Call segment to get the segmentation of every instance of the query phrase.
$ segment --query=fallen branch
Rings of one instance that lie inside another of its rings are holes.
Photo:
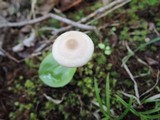
[[[60,29],[52,31],[54,32],[52,33],[57,34],[68,30],[72,28],[73,27],[75,27],[86,30],[96,30],[96,27],[82,24],[81,23],[87,22],[87,21],[96,16],[99,15],[98,19],[100,19],[100,18],[105,16],[107,14],[113,11],[122,6],[131,1],[132,0],[116,0],[111,3],[103,7],[98,9],[84,18],[83,17],[80,21],[76,22],[66,18],[64,18],[55,14],[50,13],[44,16],[31,20],[19,22],[14,23],[6,22],[4,24],[0,24],[0,28],[9,27],[21,27],[29,24],[33,24],[43,21],[47,19],[52,18],[65,23],[69,25],[70,26],[60,28]],[[118,6],[115,6],[116,5]],[[116,7],[113,7],[114,6]]]
[[[30,20],[19,22],[14,23],[8,22],[3,23],[5,24],[0,24],[0,28],[9,27],[20,27],[30,24],[34,24],[45,20],[49,18],[52,18],[65,23],[78,28],[88,30],[94,30],[97,28],[93,26],[86,25],[79,23],[76,22],[66,18],[64,18],[55,14],[50,13],[48,14],[38,18],[32,19],[34,20]]]
[[[79,21],[77,22],[80,23],[85,23],[92,18],[93,18],[99,15],[99,16],[104,15],[102,16],[103,18],[105,14],[106,15],[121,7],[131,1],[132,0],[116,0],[107,5],[98,9],[92,13],[83,18]],[[55,30],[54,29],[53,34],[57,34],[68,30],[72,28],[72,26],[65,26],[67,27],[63,27],[57,30]],[[92,20],[87,23],[89,24],[93,21]],[[101,18],[100,16],[98,19],[95,20],[97,20]]]

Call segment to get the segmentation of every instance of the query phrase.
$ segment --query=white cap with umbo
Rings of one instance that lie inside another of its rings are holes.
[[[94,50],[94,46],[93,42],[89,36],[82,32],[76,31],[69,31],[62,34],[58,37],[57,38],[54,43],[52,47],[52,53],[54,58],[60,65],[68,67],[79,67],[85,65],[91,58],[93,54]]]

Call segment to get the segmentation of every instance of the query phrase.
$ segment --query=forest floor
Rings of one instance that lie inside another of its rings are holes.
[[[160,85],[159,81],[160,67],[160,2],[157,0],[118,0],[121,2],[116,2],[112,0],[108,3],[104,3],[110,0],[63,0],[65,1],[52,0],[32,0],[32,2],[25,0],[0,0],[0,120],[95,120],[106,119],[100,108],[95,95],[94,78],[97,80],[98,85],[102,102],[105,103],[105,86],[107,74],[110,74],[109,82],[110,84],[110,119],[115,119],[121,115],[123,120],[145,120],[160,119]],[[77,69],[76,73],[71,83],[62,88],[54,88],[46,86],[38,77],[38,71],[40,63],[49,52],[51,52],[51,46],[57,36],[68,30],[78,30],[87,33],[93,40],[95,47],[94,55],[91,61],[86,65]],[[102,12],[98,12],[89,19],[83,21],[84,18],[88,18],[88,15],[101,8],[104,8],[104,4],[109,7]],[[61,17],[59,19],[53,17],[55,14]],[[95,26],[97,30],[86,28]],[[71,21],[69,23],[65,22],[66,19]],[[104,103],[103,108],[105,109],[106,105]],[[80,21],[80,26],[78,26],[78,21]],[[46,18],[42,19],[44,15]]]

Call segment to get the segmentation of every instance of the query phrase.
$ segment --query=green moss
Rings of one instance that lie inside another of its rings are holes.
[[[93,83],[93,79],[89,77],[86,77],[82,80],[78,81],[77,85],[78,85],[80,90],[81,90],[83,95],[85,96],[92,97],[94,96],[94,90]]]

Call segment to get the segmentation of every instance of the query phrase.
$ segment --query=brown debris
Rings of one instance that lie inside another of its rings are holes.
[[[60,1],[61,9],[62,12],[64,12],[80,4],[83,0],[62,0],[64,1]]]

